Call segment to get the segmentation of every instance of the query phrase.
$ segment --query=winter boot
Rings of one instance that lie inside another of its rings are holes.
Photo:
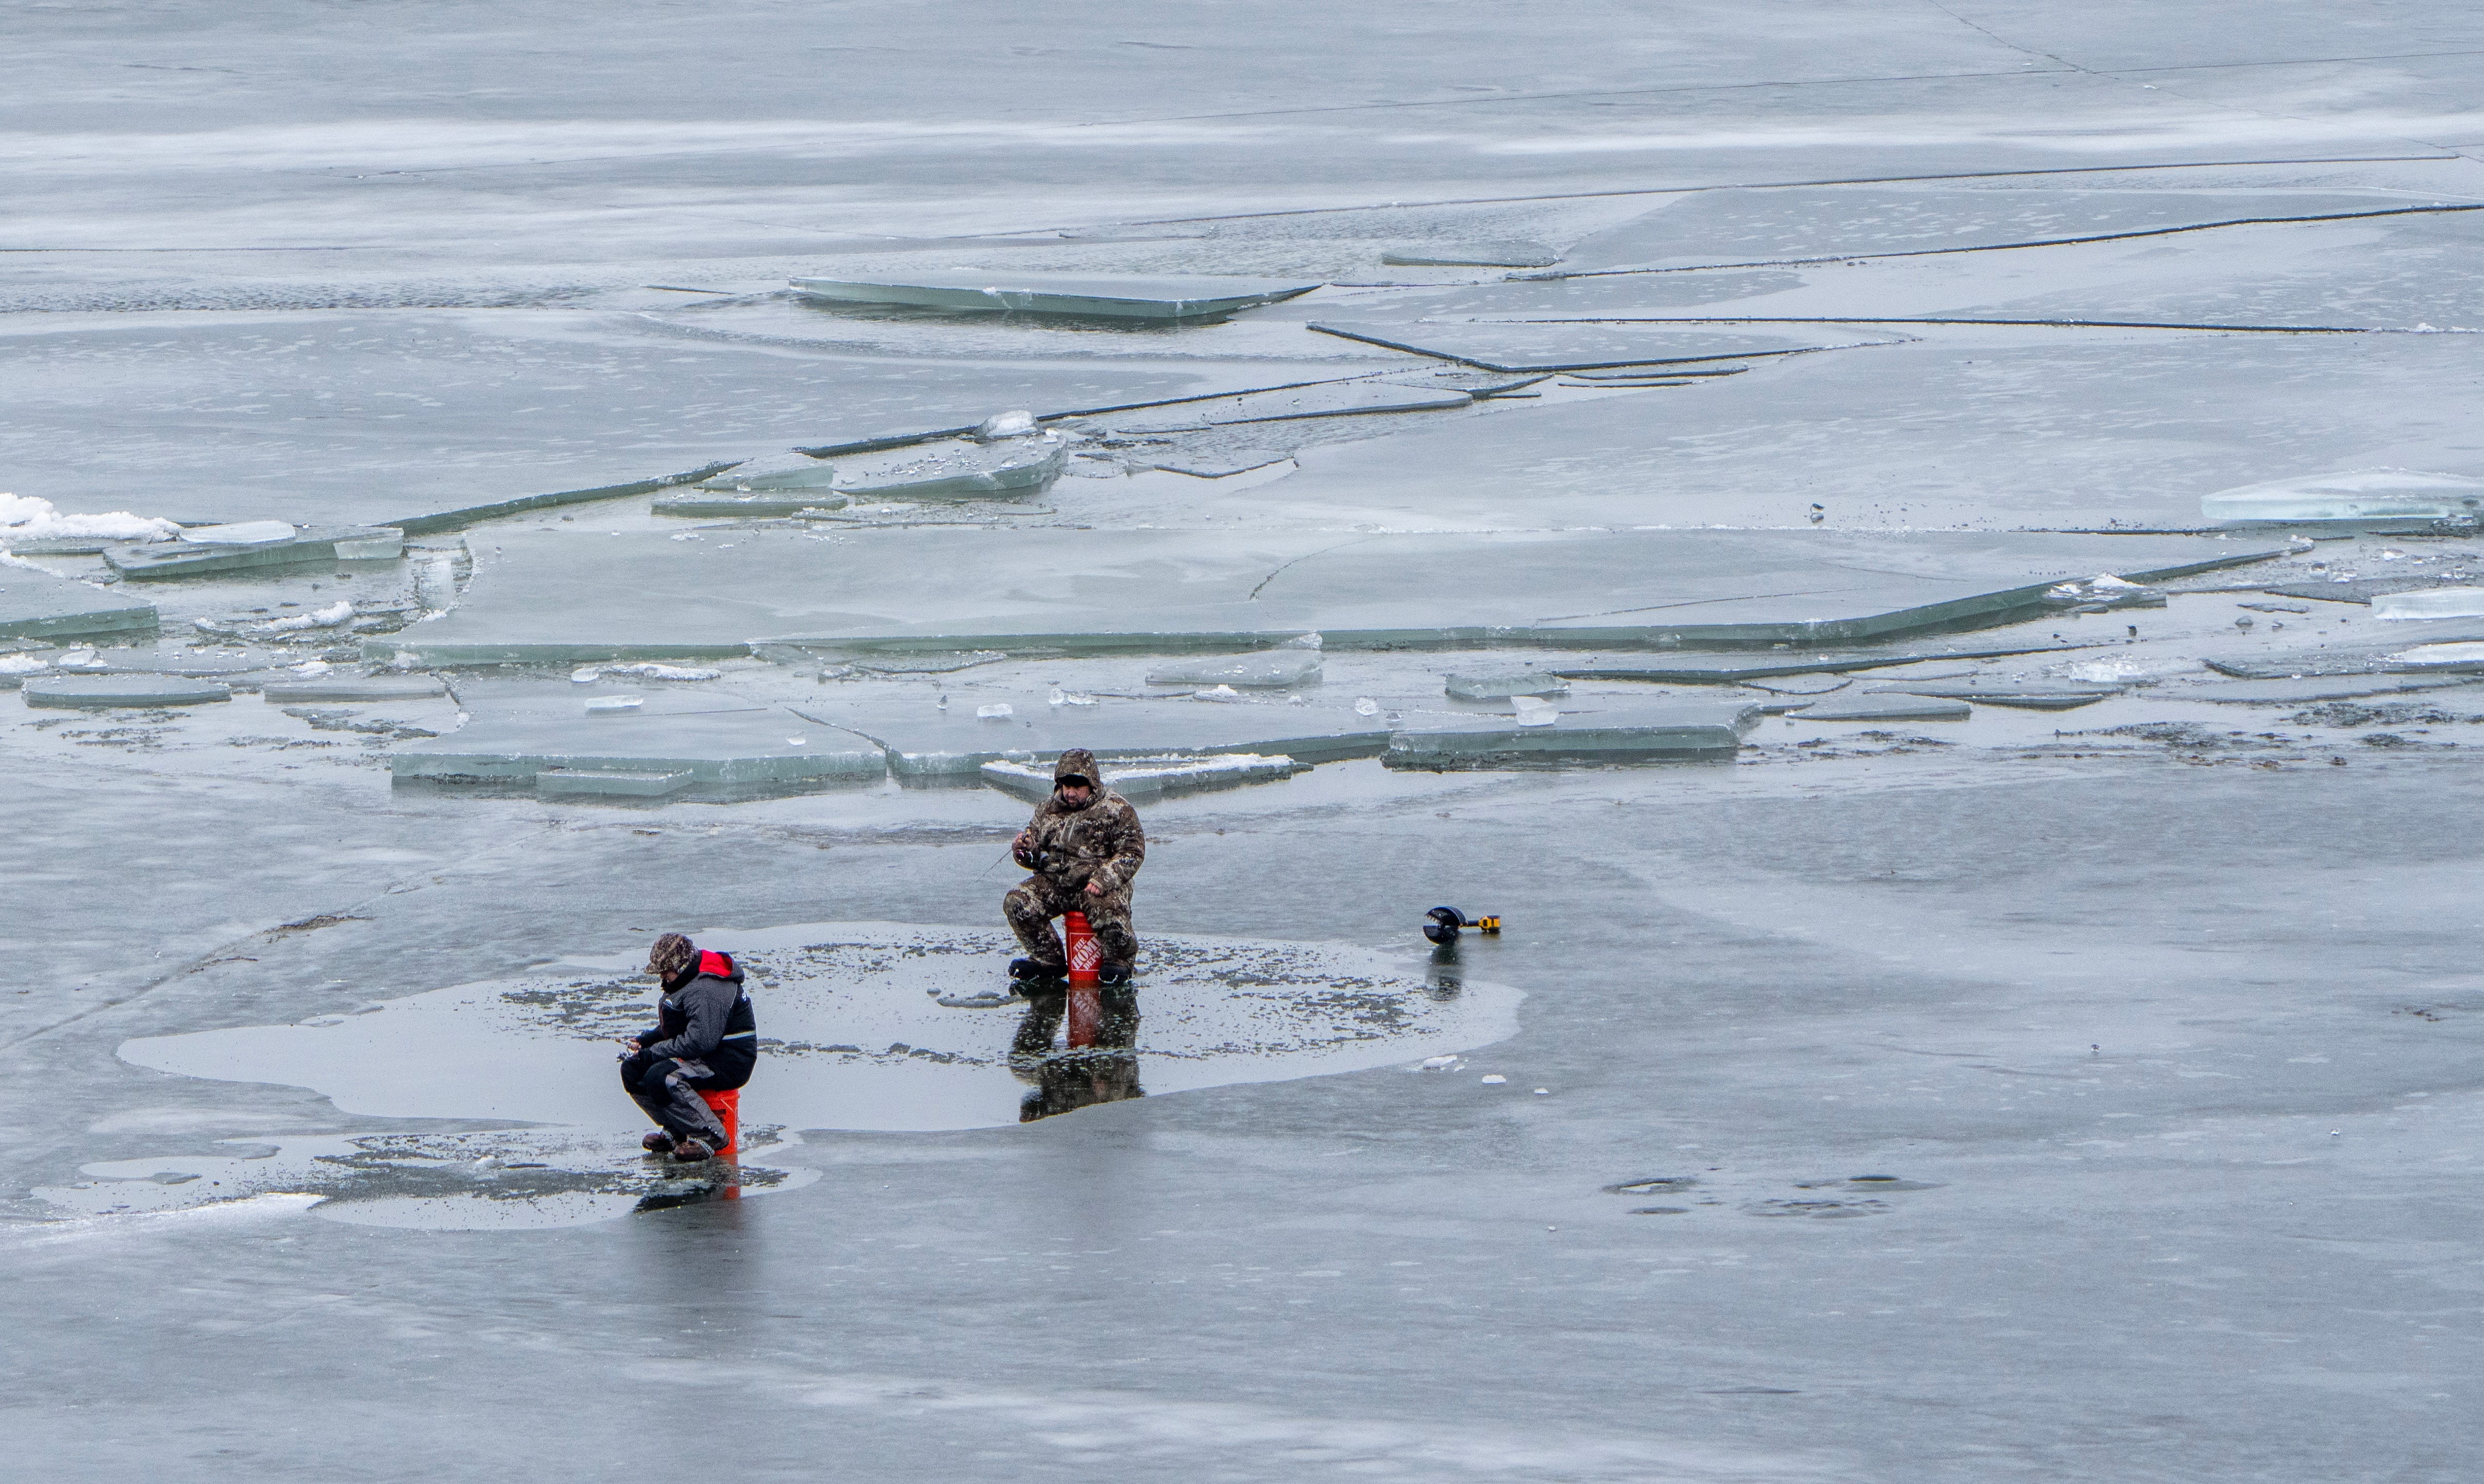
[[[671,1136],[661,1130],[649,1132],[642,1137],[642,1148],[651,1155],[661,1155],[672,1151],[676,1146]]]
[[[675,1142],[672,1150],[672,1157],[675,1161],[685,1163],[702,1162],[716,1158],[716,1151],[701,1139],[693,1137]]]
[[[1133,972],[1129,965],[1106,963],[1100,968],[1098,974],[1099,985],[1110,986],[1123,985],[1129,983]]]
[[[1012,960],[1009,969],[1011,979],[1015,982],[1040,986],[1066,982],[1066,965],[1045,963],[1036,959],[1020,958]]]

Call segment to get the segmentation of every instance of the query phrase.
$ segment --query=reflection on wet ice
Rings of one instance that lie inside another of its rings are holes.
[[[1118,985],[1095,989],[1099,1002],[1093,1044],[1056,1044],[1064,1036],[1071,995],[1087,991],[1034,994],[1017,1028],[1008,1061],[1012,1074],[1032,1089],[1021,1100],[1019,1118],[1022,1123],[1106,1102],[1144,1096],[1136,1045],[1141,1014],[1133,986]]]

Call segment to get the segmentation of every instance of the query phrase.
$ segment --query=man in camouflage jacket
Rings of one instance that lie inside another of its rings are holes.
[[[1103,960],[1100,976],[1106,984],[1126,982],[1139,952],[1131,924],[1131,883],[1145,857],[1145,838],[1137,814],[1127,800],[1101,787],[1098,767],[1090,751],[1075,748],[1065,751],[1056,764],[1054,793],[1038,807],[1028,827],[1014,839],[1013,859],[1035,873],[1005,895],[1004,912],[1029,957],[1012,964],[1012,976],[1022,979],[1058,979],[1066,973],[1064,946],[1050,923],[1067,910],[1083,910],[1095,933]]]

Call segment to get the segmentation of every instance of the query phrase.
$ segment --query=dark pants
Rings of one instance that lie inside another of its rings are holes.
[[[620,1063],[622,1083],[634,1101],[675,1141],[697,1137],[714,1148],[722,1148],[727,1141],[722,1121],[698,1094],[700,1089],[712,1086],[717,1079],[705,1063],[693,1060],[654,1057],[639,1051]]]
[[[1096,938],[1104,965],[1134,968],[1138,955],[1127,891],[1094,898],[1081,890],[1066,890],[1045,877],[1032,876],[1005,895],[1004,914],[1031,959],[1056,970],[1065,965],[1065,947],[1050,923],[1069,909],[1084,912]]]

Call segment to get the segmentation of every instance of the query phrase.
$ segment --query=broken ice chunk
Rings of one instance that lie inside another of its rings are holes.
[[[98,676],[71,676],[24,682],[23,691],[27,706],[39,708],[172,707],[230,700],[231,692],[223,684],[150,674],[117,674]]]
[[[1010,703],[998,702],[979,705],[976,710],[976,715],[979,719],[1006,719],[1013,716],[1013,709]]]
[[[1049,486],[1067,466],[1067,445],[1044,439],[1015,439],[984,445],[962,440],[907,449],[848,465],[839,472],[837,488],[850,498],[894,500],[1008,498],[1036,493]]]
[[[1238,702],[1244,699],[1234,688],[1228,685],[1219,685],[1214,687],[1194,692],[1191,698],[1195,700],[1213,702]]]
[[[742,493],[775,490],[815,490],[824,492],[831,485],[836,470],[829,462],[796,450],[788,450],[744,461],[699,483],[698,488],[711,491]]]
[[[1474,701],[1504,700],[1522,696],[1544,697],[1566,695],[1569,689],[1567,682],[1553,675],[1522,669],[1485,672],[1452,673],[1445,680],[1445,693],[1452,698]]]
[[[192,543],[225,545],[251,545],[293,540],[297,533],[296,527],[286,522],[267,520],[187,528],[180,533],[179,539]]]
[[[30,656],[14,654],[0,657],[0,674],[11,675],[22,675],[46,669],[50,666],[47,661]]]
[[[1480,1082],[1484,1085],[1505,1085],[1507,1080],[1504,1074],[1495,1074],[1482,1075]]]
[[[1808,705],[1789,711],[1788,715],[1809,721],[1862,722],[1961,720],[1969,718],[1972,709],[1966,701],[1906,694],[1866,695]]]
[[[1354,712],[1359,715],[1366,717],[1378,715],[1380,709],[1376,701],[1367,695],[1356,699],[1353,705]]]
[[[0,638],[38,638],[53,642],[71,636],[155,629],[159,619],[152,605],[66,578],[29,563],[9,568],[0,583]]]
[[[1550,726],[1555,723],[1559,715],[1558,708],[1552,702],[1530,696],[1513,697],[1516,719],[1521,726]]]
[[[599,666],[584,666],[573,670],[570,677],[571,683],[580,684],[593,683],[602,677],[603,671]]]
[[[2468,671],[2484,670],[2484,642],[2469,641],[2453,641],[2417,646],[2387,657],[2390,661],[2406,668]]]
[[[1031,411],[1013,410],[995,414],[983,420],[969,436],[980,443],[1030,436],[1037,431],[1037,422]]]
[[[1322,656],[1316,648],[1283,648],[1255,654],[1175,661],[1149,671],[1147,684],[1262,688],[1282,688],[1319,680],[1322,672]]]
[[[185,530],[180,539],[169,542],[134,543],[109,547],[103,553],[106,564],[124,579],[148,580],[225,575],[338,559],[340,545],[353,550],[358,544],[401,539],[401,532],[390,527],[357,526],[313,526],[295,528],[281,521]]]
[[[2484,588],[2452,586],[2374,595],[2370,602],[2373,617],[2386,621],[2475,617],[2484,616]]]
[[[2203,517],[2223,521],[2305,521],[2391,518],[2444,519],[2484,513],[2484,479],[2390,468],[2376,468],[2337,473],[2302,476],[2229,489],[2201,498]]]
[[[643,706],[643,697],[634,696],[608,696],[589,699],[585,704],[585,712],[591,715],[622,715],[640,710]]]
[[[1460,1059],[1454,1055],[1439,1055],[1424,1059],[1419,1065],[1422,1069],[1431,1070],[1444,1070],[1455,1066]]]
[[[1691,701],[1658,700],[1618,702],[1564,718],[1560,726],[1522,727],[1507,717],[1477,715],[1398,731],[1390,740],[1383,765],[1393,769],[1449,770],[1556,767],[1569,765],[1730,758],[1741,747],[1742,736],[1761,716],[1757,706]]]

